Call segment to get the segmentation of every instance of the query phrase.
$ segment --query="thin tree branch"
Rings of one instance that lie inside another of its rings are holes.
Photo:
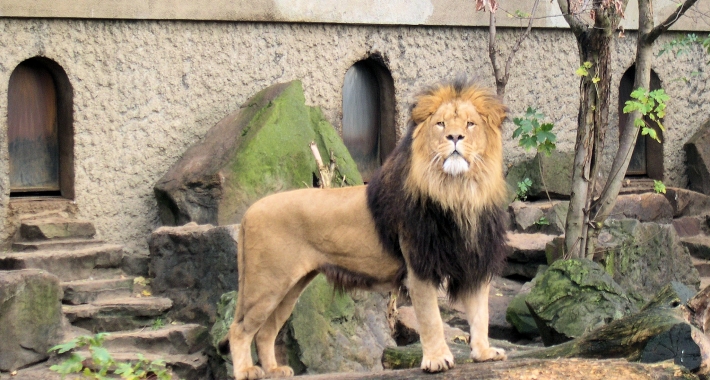
[[[575,36],[579,36],[586,32],[589,27],[589,25],[583,22],[570,13],[569,0],[557,0],[559,6],[561,10],[563,16],[565,20],[569,25]]]
[[[645,35],[644,39],[644,43],[649,44],[653,43],[661,34],[667,30],[677,21],[684,15],[686,11],[694,5],[698,0],[687,0],[679,7],[661,23],[653,28],[649,33]]]

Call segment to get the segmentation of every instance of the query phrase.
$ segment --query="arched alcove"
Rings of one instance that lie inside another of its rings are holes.
[[[396,142],[394,106],[394,87],[392,78],[389,71],[378,57],[372,57],[355,63],[346,73],[343,86],[343,105],[342,134],[344,142],[356,163],[364,181],[368,182],[371,175],[382,163],[388,155],[394,148]]]
[[[73,117],[72,113],[73,91],[65,71],[54,61],[39,56],[21,62],[12,72],[8,87],[8,146],[10,162],[10,184],[11,196],[59,196],[74,199],[73,126]]]
[[[644,136],[639,133],[629,166],[626,175],[631,176],[645,177],[658,180],[663,180],[663,145],[648,136]],[[623,114],[623,109],[627,100],[631,99],[631,93],[634,89],[635,66],[631,66],[624,74],[620,82],[619,93],[619,114],[620,136],[630,114]],[[651,78],[650,85],[652,91],[662,88],[660,79],[654,71],[651,71]],[[663,134],[658,125],[655,121],[645,118],[646,123],[656,130],[659,139],[663,142]]]

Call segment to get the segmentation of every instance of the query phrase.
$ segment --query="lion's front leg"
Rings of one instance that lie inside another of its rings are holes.
[[[444,334],[443,325],[437,300],[437,287],[432,283],[418,279],[410,268],[407,280],[407,285],[412,302],[419,327],[419,332],[423,350],[423,359],[421,365],[422,370],[429,372],[438,372],[445,371],[454,367],[454,358],[445,340]]]
[[[505,350],[491,347],[488,340],[488,329],[489,321],[488,300],[490,283],[486,283],[477,290],[466,296],[463,300],[470,329],[470,342],[471,352],[470,357],[475,361],[485,361],[502,360],[506,359]]]

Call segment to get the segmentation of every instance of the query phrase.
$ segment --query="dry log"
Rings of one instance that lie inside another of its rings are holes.
[[[459,365],[449,371],[436,374],[423,373],[419,368],[414,369],[386,371],[375,373],[348,373],[307,376],[299,377],[305,380],[392,380],[396,379],[423,380],[459,380],[475,378],[481,380],[529,380],[534,379],[557,380],[602,380],[613,379],[636,380],[669,380],[673,379],[694,380],[699,379],[697,375],[691,373],[685,368],[669,362],[652,364],[634,363],[623,360],[560,359],[555,360],[526,359],[510,361],[479,363],[470,363]]]

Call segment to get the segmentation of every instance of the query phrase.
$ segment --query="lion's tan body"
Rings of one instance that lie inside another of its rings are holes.
[[[269,196],[251,206],[242,219],[238,251],[239,295],[235,317],[228,336],[236,379],[293,376],[291,368],[277,364],[274,353],[274,343],[279,330],[290,315],[300,294],[317,273],[322,272],[341,285],[379,290],[390,289],[399,284],[404,269],[407,274],[405,282],[417,316],[423,349],[422,369],[431,372],[444,371],[454,366],[453,356],[445,342],[437,298],[439,280],[428,278],[421,268],[422,254],[415,228],[406,227],[409,220],[398,219],[390,226],[382,226],[383,215],[376,210],[398,211],[398,207],[386,209],[373,203],[369,191],[385,190],[384,203],[399,202],[410,209],[419,199],[436,205],[435,215],[445,215],[445,226],[453,227],[462,240],[453,242],[471,253],[473,262],[489,263],[486,257],[477,256],[488,242],[478,242],[479,237],[500,240],[500,231],[486,234],[487,228],[496,218],[480,218],[492,209],[497,210],[505,198],[505,185],[502,174],[502,147],[500,125],[505,115],[505,107],[488,92],[472,87],[457,88],[442,86],[418,98],[418,104],[412,111],[413,126],[408,135],[383,166],[377,185],[332,189],[304,189]],[[464,305],[471,328],[471,358],[478,361],[505,359],[504,351],[488,346],[488,296],[490,273],[483,269],[483,277],[464,283],[454,296]],[[252,340],[256,341],[260,367],[252,363],[250,349]],[[393,232],[396,241],[385,242],[383,231]],[[390,183],[400,183],[392,189]]]

